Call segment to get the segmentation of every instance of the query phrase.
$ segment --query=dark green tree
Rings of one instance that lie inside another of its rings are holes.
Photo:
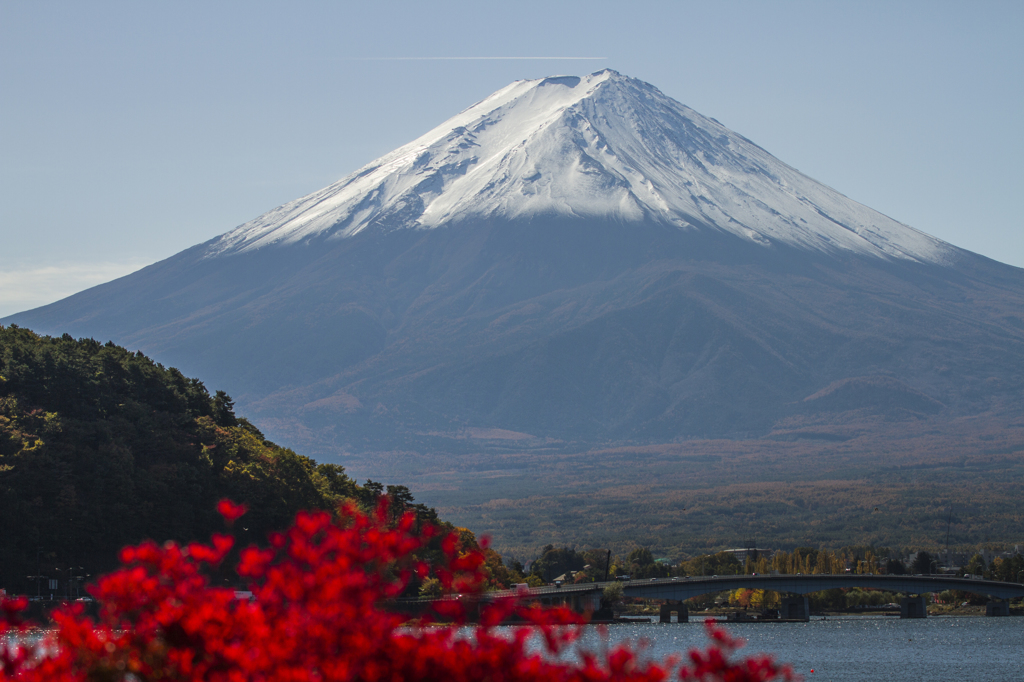
[[[226,427],[238,425],[237,419],[234,413],[234,402],[226,392],[222,390],[217,390],[213,400],[213,417],[217,425]]]
[[[886,574],[899,575],[903,575],[907,573],[906,568],[902,561],[897,559],[889,558],[886,563],[885,570]]]
[[[911,572],[914,574],[929,574],[933,572],[931,555],[925,551],[919,551],[911,565]]]
[[[980,553],[974,555],[970,560],[964,569],[965,573],[975,575],[984,575],[988,569],[984,559]]]
[[[639,567],[644,567],[654,563],[655,560],[650,550],[644,546],[631,551],[626,560],[626,563],[630,565],[635,565]]]
[[[530,573],[539,577],[545,582],[550,582],[557,577],[570,571],[581,571],[586,563],[584,557],[573,549],[565,547],[556,549],[553,545],[548,545],[542,550],[542,555],[531,564]]]

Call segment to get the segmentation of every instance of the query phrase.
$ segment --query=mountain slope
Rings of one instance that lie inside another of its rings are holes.
[[[705,436],[754,437],[793,423],[842,423],[871,412],[889,419],[947,419],[960,414],[1013,414],[1024,395],[1024,272],[953,247],[883,216],[805,177],[737,134],[664,96],[652,86],[606,71],[588,77],[516,82],[414,141],[331,186],[153,266],[57,303],[3,320],[47,332],[111,338],[227,388],[271,436],[322,456],[392,447],[426,448],[440,434],[495,428],[555,439],[660,441]]]

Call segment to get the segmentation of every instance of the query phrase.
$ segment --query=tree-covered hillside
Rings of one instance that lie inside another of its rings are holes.
[[[330,509],[347,497],[370,505],[384,491],[377,483],[358,487],[338,465],[322,464],[271,443],[247,420],[234,416],[231,398],[219,390],[212,397],[203,383],[108,342],[105,346],[93,340],[39,336],[24,328],[0,326],[0,587],[35,591],[37,575],[55,578],[95,575],[113,568],[119,547],[147,538],[184,541],[205,538],[224,527],[214,508],[217,500],[224,497],[248,504],[250,510],[238,532],[243,543],[265,539],[268,532],[286,527],[299,509]],[[395,487],[400,502],[411,502],[407,489]]]

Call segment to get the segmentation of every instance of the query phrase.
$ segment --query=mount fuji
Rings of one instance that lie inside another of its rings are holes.
[[[475,434],[509,434],[522,442],[653,443],[705,437],[745,439],[828,431],[866,422],[895,423],[1020,414],[1024,392],[1024,271],[972,254],[882,215],[801,174],[752,142],[666,96],[649,84],[607,70],[585,76],[516,81],[411,142],[331,185],[134,274],[1,321],[48,333],[112,339],[227,390],[271,437],[319,456],[429,446]]]
[[[513,83],[424,135],[327,188],[272,211],[214,241],[209,256],[305,242],[320,236],[342,240],[369,229],[428,229],[462,222],[500,219],[510,221],[554,217],[672,225],[684,230],[711,226],[764,245],[778,242],[824,253],[842,251],[942,263],[953,255],[946,245],[856,203],[800,174],[752,143],[669,98],[650,85],[606,70],[584,78],[558,77]]]

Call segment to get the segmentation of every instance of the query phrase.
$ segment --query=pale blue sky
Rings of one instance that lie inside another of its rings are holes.
[[[1024,2],[1008,2],[600,2],[185,2],[0,2],[0,316],[46,303],[214,237],[288,200],[320,188],[419,135],[513,79],[592,72],[607,67],[652,83],[667,94],[744,135],[799,170],[904,223],[986,256],[1024,268],[1024,228],[1019,203],[1024,194]],[[412,57],[602,57],[594,60],[394,59]]]

